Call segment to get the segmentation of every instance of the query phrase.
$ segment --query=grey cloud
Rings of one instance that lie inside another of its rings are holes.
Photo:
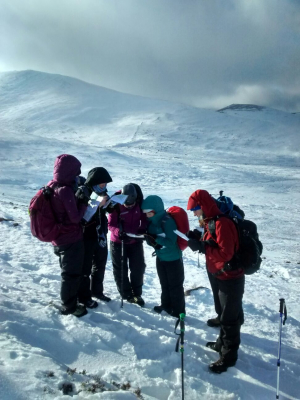
[[[218,105],[218,99],[230,100],[244,87],[260,87],[258,91],[252,91],[248,99],[259,104],[262,97],[254,93],[264,93],[264,99],[269,105],[292,111],[299,107],[300,80],[300,2],[288,0],[209,0],[153,0],[149,1],[135,0],[59,0],[0,1],[1,8],[0,21],[1,31],[0,46],[1,54],[0,67],[7,70],[20,69],[33,69],[73,76],[103,86],[126,92],[196,105],[222,107],[223,103]],[[247,90],[243,93],[247,100]]]

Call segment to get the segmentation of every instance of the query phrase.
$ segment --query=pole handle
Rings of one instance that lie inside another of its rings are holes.
[[[282,298],[278,300],[281,302],[280,303],[280,307],[279,311],[281,315],[284,315],[283,324],[284,326],[287,319],[287,310],[285,302],[285,300],[286,299]]]

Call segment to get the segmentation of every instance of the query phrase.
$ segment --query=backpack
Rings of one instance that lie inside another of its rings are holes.
[[[185,234],[187,234],[189,230],[189,225],[188,216],[186,212],[183,208],[176,206],[172,206],[166,210],[167,214],[162,218],[162,223],[163,229],[166,222],[169,218],[173,218],[179,231]],[[177,241],[177,243],[179,247],[182,251],[186,249],[188,247],[187,242],[186,240],[178,236]]]
[[[54,189],[48,186],[46,186],[41,188],[31,200],[29,207],[30,223],[30,227],[32,235],[41,241],[46,242],[51,242],[57,238],[60,232],[62,225],[57,222],[54,211],[52,207],[51,200],[52,195],[53,197]]]
[[[223,195],[223,191],[219,191],[220,196],[216,199],[214,199],[219,209],[222,213],[231,217],[235,217],[240,219],[244,219],[245,215],[245,214],[242,209],[238,206],[234,204],[230,197],[228,197]]]
[[[259,238],[256,224],[249,220],[243,220],[236,217],[232,218],[225,215],[220,215],[208,222],[208,228],[211,234],[215,237],[215,221],[222,217],[228,218],[233,221],[238,232],[239,244],[239,248],[230,261],[226,263],[223,269],[214,275],[219,275],[225,271],[240,269],[241,267],[246,275],[250,275],[258,271],[262,262],[261,255],[263,250],[263,246]]]

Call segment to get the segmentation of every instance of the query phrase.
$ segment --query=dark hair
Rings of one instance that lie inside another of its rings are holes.
[[[137,198],[137,192],[135,187],[134,184],[130,183],[126,185],[125,185],[122,190],[122,194],[126,195],[128,196],[125,202],[125,205],[132,205],[136,202]]]

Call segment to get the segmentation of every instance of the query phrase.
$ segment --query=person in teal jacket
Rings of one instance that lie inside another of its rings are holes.
[[[161,297],[161,305],[153,307],[155,312],[160,313],[164,311],[173,316],[178,317],[180,313],[185,313],[185,304],[183,284],[184,280],[184,269],[182,257],[182,252],[178,246],[177,241],[177,236],[173,231],[177,229],[175,221],[167,213],[164,208],[164,204],[161,198],[155,195],[151,195],[144,199],[142,206],[142,210],[146,215],[150,223],[147,230],[146,239],[147,243],[155,249],[156,259],[156,267],[162,290]]]

